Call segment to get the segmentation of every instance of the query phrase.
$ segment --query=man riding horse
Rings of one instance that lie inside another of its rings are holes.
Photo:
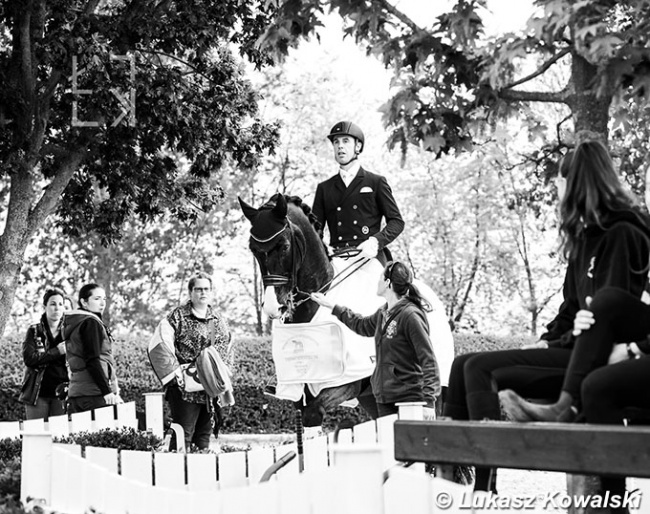
[[[402,232],[404,223],[386,179],[362,169],[358,163],[358,155],[364,148],[363,132],[352,122],[340,122],[333,127],[328,136],[333,145],[335,159],[340,166],[340,172],[318,186],[312,210],[299,199],[276,194],[263,207],[255,208],[240,200],[242,210],[251,223],[250,248],[259,263],[264,285],[264,311],[273,319],[282,317],[285,323],[274,323],[273,336],[274,360],[278,374],[276,397],[299,402],[306,427],[319,425],[325,412],[345,401],[356,398],[373,418],[378,414],[368,379],[375,368],[374,340],[360,337],[343,327],[342,341],[336,344],[331,325],[340,322],[309,299],[309,293],[326,291],[333,302],[342,304],[363,315],[371,315],[383,302],[374,292],[388,254],[386,246]],[[441,378],[446,386],[447,362],[453,361],[453,342],[443,305],[432,290],[422,283],[422,291],[427,290],[427,300],[435,309],[429,315],[433,347],[437,357],[442,356]],[[322,222],[327,223],[335,257],[330,259],[322,237]],[[326,370],[319,364],[335,354],[341,358]],[[329,327],[312,337],[312,328],[319,324]],[[320,350],[328,345],[335,349],[327,356]],[[338,251],[357,250],[337,258]],[[286,369],[293,369],[290,376],[283,374]],[[386,226],[381,230],[382,217],[386,219]]]
[[[330,246],[335,249],[358,247],[363,257],[373,258],[377,257],[383,265],[391,258],[386,247],[403,231],[404,223],[390,187],[384,177],[365,170],[360,166],[358,158],[364,147],[365,141],[364,134],[356,124],[348,121],[342,121],[333,126],[327,137],[331,141],[335,160],[339,166],[339,172],[327,180],[317,185],[312,211],[322,226],[327,225],[330,235]],[[381,230],[382,218],[386,219],[386,226]]]

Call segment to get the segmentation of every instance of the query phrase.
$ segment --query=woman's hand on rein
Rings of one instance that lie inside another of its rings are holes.
[[[310,296],[311,299],[318,304],[323,307],[331,309],[334,307],[334,304],[330,301],[321,293],[311,293]]]

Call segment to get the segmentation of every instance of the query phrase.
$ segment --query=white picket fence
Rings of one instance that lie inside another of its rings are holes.
[[[57,420],[54,424],[18,423],[23,442],[21,481],[21,500],[26,503],[31,497],[44,506],[44,512],[54,511],[60,514],[84,514],[93,511],[104,514],[176,514],[183,511],[198,514],[392,514],[436,514],[484,512],[521,513],[521,507],[515,504],[493,510],[480,508],[489,504],[489,493],[473,493],[471,488],[426,475],[421,464],[405,468],[394,460],[394,440],[393,425],[398,416],[390,416],[340,431],[336,443],[332,434],[318,436],[303,441],[304,472],[299,472],[298,459],[293,460],[264,482],[259,482],[269,467],[291,451],[297,452],[296,443],[270,448],[261,447],[250,450],[216,454],[193,454],[132,451],[53,443],[51,436],[65,425]],[[111,409],[69,421],[67,430],[106,428],[112,426],[135,426],[135,406],[126,404],[115,411],[114,419],[107,414]],[[152,431],[162,431],[162,396],[152,395],[147,400],[147,424]],[[422,419],[422,406],[406,406],[400,409],[400,419]],[[532,508],[528,512],[544,512],[542,508]]]
[[[403,494],[423,505],[429,502],[429,486],[423,488],[422,480],[431,481],[421,470],[402,470],[393,459],[394,448],[393,425],[397,415],[361,424],[338,433],[338,442],[334,442],[333,433],[303,440],[304,472],[299,472],[298,459],[293,460],[273,475],[269,481],[260,483],[261,476],[275,462],[291,451],[298,452],[296,443],[275,447],[216,454],[193,454],[132,451],[52,443],[52,433],[22,427],[23,445],[21,499],[37,498],[50,508],[65,514],[83,514],[91,507],[105,514],[151,514],[183,512],[221,514],[333,513],[378,514],[385,512],[403,513]],[[405,407],[400,413],[403,419],[421,418],[421,407]],[[147,424],[153,424],[157,414],[147,412]],[[157,399],[147,404],[149,410],[157,410]],[[409,484],[419,484],[414,490]]]
[[[114,406],[108,406],[92,411],[50,417],[48,423],[41,419],[36,419],[21,421],[6,421],[0,422],[0,439],[20,437],[25,432],[46,432],[54,436],[67,436],[73,433],[87,431],[93,432],[103,429],[119,429],[125,427],[137,428],[136,409],[134,401]]]

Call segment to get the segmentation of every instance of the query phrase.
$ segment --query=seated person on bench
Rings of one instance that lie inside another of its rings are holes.
[[[574,333],[578,336],[559,401],[552,405],[535,405],[524,401],[511,391],[504,391],[504,407],[513,417],[522,421],[531,420],[549,420],[566,417],[567,412],[574,414],[579,410],[587,423],[602,424],[623,424],[624,420],[630,417],[630,409],[650,409],[650,395],[646,394],[650,386],[650,306],[625,291],[615,288],[604,288],[595,295],[589,310],[580,311],[576,317]],[[621,496],[625,495],[625,477],[602,476],[601,481],[603,492]]]
[[[443,414],[456,419],[502,419],[497,390],[509,387],[529,397],[546,398],[559,394],[558,379],[569,364],[574,343],[573,322],[578,311],[587,307],[585,298],[602,288],[610,286],[619,287],[639,299],[647,282],[648,256],[650,252],[648,223],[638,206],[638,202],[621,184],[606,148],[598,141],[584,141],[562,161],[557,186],[560,199],[560,229],[563,249],[568,265],[563,290],[564,300],[557,315],[539,341],[525,349],[468,354],[457,357],[452,366],[449,388]],[[490,468],[477,468],[475,490],[495,490],[494,475]],[[545,383],[547,389],[535,387]]]

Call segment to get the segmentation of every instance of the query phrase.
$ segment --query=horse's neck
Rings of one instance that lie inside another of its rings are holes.
[[[312,225],[302,217],[302,212],[296,216],[291,214],[292,221],[299,226],[305,240],[306,245],[304,258],[297,275],[297,286],[300,292],[309,293],[319,291],[327,286],[334,274],[333,268],[328,256],[324,245],[320,237]],[[318,305],[307,299],[294,310],[292,322],[306,322],[311,320],[318,309]]]
[[[333,267],[323,250],[324,259],[313,259],[308,268],[303,267],[298,274],[298,287],[301,292],[306,293],[319,292],[326,289],[333,277]],[[299,305],[294,311],[292,321],[295,323],[311,321],[318,309],[318,305],[314,302],[310,300],[306,300]],[[306,255],[317,253],[308,251]]]

